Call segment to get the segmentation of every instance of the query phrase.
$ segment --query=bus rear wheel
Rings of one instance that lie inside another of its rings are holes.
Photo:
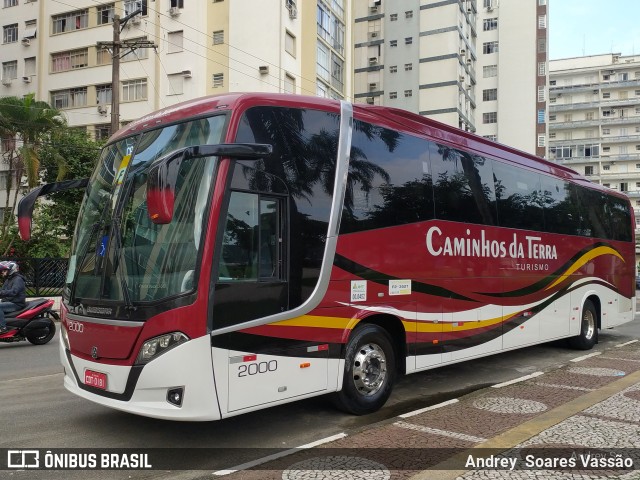
[[[597,327],[598,319],[597,311],[591,300],[586,300],[583,306],[581,321],[581,329],[580,334],[569,339],[569,344],[572,348],[580,350],[589,350],[596,344],[598,335]]]
[[[342,390],[338,392],[334,398],[336,405],[342,410],[357,415],[362,415],[372,413],[380,409],[390,396],[396,376],[396,365],[395,354],[389,334],[383,329],[375,324],[365,324],[355,329],[352,333],[346,348],[345,361],[345,369]]]

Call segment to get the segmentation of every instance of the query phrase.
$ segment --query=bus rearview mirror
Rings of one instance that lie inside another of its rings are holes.
[[[152,222],[156,224],[169,224],[173,217],[176,183],[182,162],[188,159],[212,157],[227,157],[236,159],[255,160],[269,156],[274,148],[268,144],[245,144],[236,143],[232,144],[203,145],[187,147],[174,152],[155,161],[150,168],[147,180],[147,190],[146,194],[148,214]]]

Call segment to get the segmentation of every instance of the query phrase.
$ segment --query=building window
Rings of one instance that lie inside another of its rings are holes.
[[[494,89],[487,89],[483,90],[483,101],[492,101],[497,100],[497,88],[492,88]]]
[[[545,6],[547,4],[547,0],[538,0],[538,5],[541,6]]]
[[[484,78],[488,78],[497,76],[498,65],[488,65],[483,67],[483,76]]]
[[[412,37],[406,37],[405,40],[405,44],[407,45],[412,44]]]
[[[605,171],[610,171],[610,165],[604,165],[603,164],[602,169]]]
[[[397,40],[391,40],[390,43],[390,47],[397,47]]]
[[[499,52],[498,47],[498,43],[497,41],[493,41],[491,42],[484,42],[483,45],[483,53],[486,54],[490,54]]]
[[[545,29],[547,26],[547,19],[546,15],[539,15],[538,18],[538,28],[541,29]]]
[[[614,112],[612,110],[608,109],[607,110],[603,110],[602,114],[604,118],[605,117],[610,117],[614,115]]]
[[[122,62],[130,61],[134,61],[148,58],[149,54],[149,49],[145,48],[138,48],[140,49],[135,49],[127,51],[121,57]],[[130,38],[129,41],[146,40],[143,38]]]
[[[483,4],[484,8],[491,8],[493,5],[493,0],[483,0]]]
[[[537,42],[537,49],[538,53],[542,53],[546,52],[547,47],[546,46],[546,39],[544,38],[539,38]]]
[[[546,98],[545,90],[545,86],[538,86],[537,94],[537,98],[538,102],[544,102]]]
[[[285,74],[284,85],[284,89],[285,93],[294,94],[296,93],[296,82],[295,78],[291,75],[289,74]]]
[[[404,67],[405,71],[411,71],[412,69],[412,63],[408,63],[404,65]]]
[[[404,92],[404,96],[408,98],[408,97],[412,97],[412,90],[405,90]]]
[[[170,7],[176,8],[184,8],[184,0],[171,0],[170,3]]]
[[[145,16],[148,14],[147,9],[147,0],[125,0],[124,5],[124,14],[125,16],[130,14],[137,10],[141,10],[140,15]]]
[[[222,73],[217,73],[212,75],[212,82],[213,88],[222,87],[223,85],[224,78],[224,74]]]
[[[397,92],[394,91],[389,93],[389,98],[392,99],[396,99],[397,97]]]
[[[104,124],[102,125],[95,125],[94,128],[94,137],[96,141],[107,141],[111,134],[111,129],[109,124]]]
[[[168,90],[167,95],[171,96],[172,95],[182,95],[184,92],[184,77],[182,73],[177,73],[173,74],[167,74],[168,84]]]
[[[544,124],[545,122],[545,109],[539,109],[537,115],[537,123],[540,124]]]
[[[53,16],[52,18],[53,26],[52,33],[55,34],[73,31],[88,28],[88,9],[86,9]]]
[[[331,57],[331,83],[334,88],[343,93],[344,87],[344,61],[332,52]]]
[[[564,117],[564,122],[572,122],[572,114],[565,114]]]
[[[594,112],[586,112],[585,115],[585,120],[594,120],[595,115]]]
[[[398,17],[398,14],[391,14],[390,17],[390,21],[397,21]]]
[[[486,135],[482,137],[491,141],[497,141],[497,135]]]
[[[8,8],[10,7],[17,6],[18,4],[18,0],[4,0],[4,8]]]
[[[483,22],[483,31],[489,31],[497,29],[498,25],[498,19],[496,18],[490,18],[488,19],[484,19]]]
[[[88,48],[58,53],[51,55],[52,64],[51,65],[51,69],[52,73],[62,72],[74,69],[83,68],[88,66]]]
[[[405,18],[408,19],[413,18],[413,10],[410,10],[405,12]]]
[[[127,81],[122,82],[122,102],[144,100],[148,99],[147,90],[147,79],[140,79]]]
[[[549,117],[549,121],[551,122],[556,120],[556,114],[550,114]]]
[[[112,88],[111,84],[105,84],[96,86],[96,90],[97,104],[100,105],[110,105],[112,102]]]
[[[113,22],[114,10],[114,5],[112,2],[111,4],[98,6],[97,9],[97,21],[98,25],[102,25],[109,24]]]
[[[555,139],[556,137],[556,133],[554,132],[550,132],[549,134],[549,138],[551,139]]]
[[[610,147],[608,146],[603,146],[602,149],[603,152],[610,152]]]
[[[215,31],[212,33],[213,41],[213,45],[217,45],[224,44],[224,30],[217,30],[219,31]],[[287,38],[285,38],[285,50],[286,48],[286,42]],[[288,36],[288,31],[287,34]]]
[[[539,62],[538,65],[538,75],[541,76],[545,76],[546,74],[546,62]]]
[[[293,57],[295,58],[296,56],[296,38],[291,32],[287,31],[286,30],[285,37],[285,51]],[[214,45],[215,43],[215,36],[214,38]]]
[[[183,31],[177,31],[173,32],[168,32],[167,35],[168,49],[168,53],[177,53],[183,51],[183,46],[184,36]],[[215,42],[215,36],[214,39]]]
[[[390,65],[389,71],[390,69],[390,73],[397,73],[397,66],[395,65],[391,66]]]
[[[51,93],[52,102],[50,103],[57,109],[74,108],[87,106],[87,87],[82,87],[80,88],[76,88],[65,90],[56,91]]]
[[[609,92],[603,92],[603,99],[610,99],[611,95],[611,93]]]
[[[594,174],[594,167],[592,166],[585,166],[585,176],[590,176]]]
[[[25,76],[31,76],[36,75],[36,57],[29,57],[24,59],[24,72]]]
[[[487,113],[483,113],[483,124],[492,124],[497,123],[497,112],[491,112]]]
[[[546,145],[546,139],[545,135],[538,135],[537,140],[537,146],[540,147],[545,147]]]
[[[328,82],[330,81],[330,52],[328,48],[319,41],[318,40],[317,47],[317,53],[316,57],[317,69],[317,75],[324,80]]]
[[[18,36],[18,24],[12,24],[3,27],[3,43],[7,44],[8,43],[13,43],[17,42]]]
[[[11,80],[17,78],[17,61],[11,61],[7,62],[2,62],[2,80]]]
[[[97,54],[96,61],[97,65],[106,65],[111,63],[112,61],[112,57],[110,51],[105,47],[103,47],[98,50],[97,49]]]

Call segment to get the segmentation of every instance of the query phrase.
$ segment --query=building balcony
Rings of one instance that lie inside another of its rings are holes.
[[[602,143],[624,143],[631,142],[631,143],[640,141],[640,135],[634,135],[614,136],[606,135],[602,137]]]
[[[603,108],[619,106],[627,106],[640,105],[640,97],[634,97],[634,98],[611,100],[598,100],[590,102],[585,102],[566,104],[549,104],[549,111],[553,113],[554,112],[592,109],[599,108]]]
[[[640,86],[640,79],[633,79],[635,80],[617,81],[604,81],[600,83],[594,83],[573,85],[557,86],[550,86],[549,91],[550,95],[555,94],[570,93],[574,93],[597,90],[606,90],[622,88],[631,88]]]
[[[601,125],[601,120],[581,120],[583,121],[559,122],[555,122],[549,123],[549,130],[570,129],[576,129],[588,127],[595,127]]]

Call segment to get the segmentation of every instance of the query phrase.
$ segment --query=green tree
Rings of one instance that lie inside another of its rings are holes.
[[[15,225],[15,208],[19,191],[24,176],[28,187],[33,188],[40,183],[41,148],[50,141],[52,133],[58,129],[65,126],[66,122],[59,111],[53,108],[45,102],[35,100],[34,94],[29,94],[23,97],[0,97],[0,137],[5,140],[7,147],[3,160],[8,164],[10,175],[6,183],[6,194],[4,215],[0,227],[0,244],[5,255],[13,243],[11,238],[12,231],[11,227]],[[64,171],[62,161],[58,156],[60,171]]]

